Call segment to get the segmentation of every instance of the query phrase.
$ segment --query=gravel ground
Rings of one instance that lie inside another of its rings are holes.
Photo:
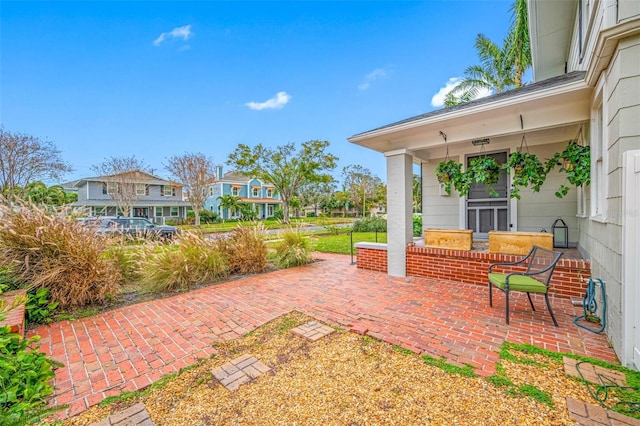
[[[94,407],[63,424],[70,425],[88,425],[139,402],[144,403],[154,423],[158,425],[412,425],[420,424],[449,425],[571,425],[565,402],[567,395],[585,401],[591,401],[587,391],[579,382],[564,375],[561,365],[538,355],[533,356],[550,365],[542,367],[503,361],[504,372],[517,387],[526,383],[551,394],[554,408],[538,402],[533,398],[514,394],[506,388],[497,387],[481,377],[462,377],[428,365],[417,355],[402,353],[386,343],[340,330],[313,343],[293,334],[288,330],[313,319],[295,312],[275,320],[239,339],[217,345],[219,353],[211,359],[205,360],[167,381],[165,385],[124,401],[117,401],[105,407]],[[230,360],[248,352],[270,367],[271,371],[233,392],[228,391],[213,378],[212,370]]]

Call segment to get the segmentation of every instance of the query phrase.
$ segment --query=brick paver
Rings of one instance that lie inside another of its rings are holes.
[[[90,426],[153,426],[153,423],[143,403],[138,403],[119,413],[114,414],[99,422],[95,423]]]
[[[636,419],[605,409],[598,405],[585,403],[570,397],[566,399],[570,417],[576,421],[575,426],[640,426],[640,420]]]
[[[247,383],[272,369],[269,368],[253,356],[249,354],[245,354],[226,363],[221,366],[214,369],[212,373],[217,380],[230,391],[236,390],[243,384]]]
[[[590,382],[599,385],[615,385],[623,387],[627,386],[626,375],[622,372],[604,368],[599,366],[593,365],[587,362],[581,362],[573,358],[563,357],[565,374],[580,378],[581,377]]]
[[[299,335],[311,341],[316,341],[323,337],[328,335],[334,332],[335,330],[328,326],[322,324],[316,321],[311,321],[311,322],[301,325],[292,329],[291,332]]]
[[[30,333],[42,335],[42,349],[66,367],[55,370],[55,404],[71,404],[65,415],[74,415],[108,396],[145,387],[163,376],[195,362],[197,358],[214,354],[213,342],[236,338],[283,314],[297,310],[327,324],[345,327],[421,353],[446,357],[453,362],[472,364],[482,376],[492,374],[499,358],[496,352],[504,340],[532,344],[556,351],[567,351],[615,362],[616,358],[604,335],[593,334],[574,325],[571,320],[580,313],[568,300],[551,298],[559,327],[554,327],[541,299],[533,296],[538,310],[532,311],[524,294],[511,295],[511,325],[504,322],[504,295],[494,292],[494,308],[488,307],[487,287],[438,279],[411,277],[390,277],[383,273],[358,269],[343,255],[318,254],[321,261],[306,266],[247,277],[172,297],[121,308],[88,318],[42,326]]]

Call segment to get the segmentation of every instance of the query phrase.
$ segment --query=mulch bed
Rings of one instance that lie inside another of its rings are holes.
[[[218,355],[202,361],[158,386],[125,400],[120,400],[103,407],[97,406],[63,423],[67,425],[87,425],[101,420],[138,402],[143,402],[155,425],[183,425],[187,424],[220,425],[236,424],[251,425],[281,425],[454,424],[466,425],[475,424],[563,425],[574,423],[569,418],[565,400],[568,396],[591,403],[587,390],[580,382],[565,375],[562,364],[545,358],[543,367],[503,361],[504,372],[515,385],[529,384],[552,395],[553,407],[526,396],[517,395],[480,377],[463,377],[426,364],[419,355],[407,353],[381,341],[340,330],[313,342],[289,331],[313,319],[296,311],[267,324],[237,340],[217,344]],[[250,354],[272,369],[234,391],[229,391],[215,379],[213,372],[216,368],[244,354]]]

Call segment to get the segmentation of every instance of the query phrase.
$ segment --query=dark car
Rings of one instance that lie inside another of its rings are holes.
[[[144,218],[136,217],[112,217],[106,216],[97,218],[88,225],[93,227],[97,232],[107,234],[116,234],[136,236],[147,238],[154,238],[171,239],[177,234],[178,230],[175,226],[156,225]]]

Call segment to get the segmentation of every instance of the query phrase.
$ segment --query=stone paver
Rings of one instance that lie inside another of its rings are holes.
[[[334,329],[328,326],[322,324],[316,321],[312,321],[310,322],[299,326],[292,329],[291,332],[314,342],[325,336],[329,335],[335,331]]]
[[[640,420],[617,413],[594,404],[588,404],[573,398],[566,398],[567,405],[571,418],[576,421],[575,426],[640,426]]]
[[[217,380],[230,391],[234,391],[244,384],[271,370],[270,368],[251,355],[245,354],[214,369],[212,373]]]
[[[597,384],[627,386],[626,375],[619,371],[608,369],[585,362],[581,362],[575,359],[564,357],[564,364],[565,374],[577,377],[581,375],[586,380],[592,383]]]
[[[491,375],[499,358],[497,351],[504,340],[531,344],[555,351],[569,351],[613,362],[617,360],[604,335],[594,334],[575,326],[571,320],[583,311],[571,305],[570,300],[551,298],[560,327],[554,327],[545,308],[531,310],[525,295],[512,295],[511,325],[504,322],[504,296],[495,293],[494,308],[488,307],[487,285],[462,284],[448,280],[413,277],[390,277],[383,273],[357,269],[345,255],[318,254],[321,261],[305,266],[247,277],[167,298],[116,309],[99,315],[74,321],[64,321],[37,328],[29,334],[41,334],[41,349],[66,366],[56,370],[54,403],[70,405],[64,415],[75,415],[108,396],[146,387],[161,377],[215,353],[211,343],[236,338],[283,314],[297,310],[325,323],[361,332],[419,353],[445,357],[453,363],[469,363],[482,375]],[[536,306],[544,307],[544,300],[534,296]]]
[[[153,423],[143,403],[138,403],[119,413],[114,414],[103,420],[92,425],[93,426],[133,426],[137,425],[142,426],[153,426]]]

